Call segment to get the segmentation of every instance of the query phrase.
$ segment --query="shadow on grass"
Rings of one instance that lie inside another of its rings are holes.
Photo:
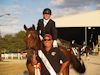
[[[29,72],[25,70],[23,74],[24,75],[30,75],[27,73]]]

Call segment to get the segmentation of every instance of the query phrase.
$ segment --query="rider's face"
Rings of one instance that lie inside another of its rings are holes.
[[[43,18],[46,20],[48,20],[49,19],[51,15],[49,14],[43,14]]]

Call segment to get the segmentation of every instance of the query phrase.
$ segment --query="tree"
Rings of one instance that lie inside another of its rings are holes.
[[[3,47],[4,45],[4,47],[7,51],[8,53],[11,49],[12,51],[13,46],[13,43],[15,40],[13,36],[9,34],[8,34],[6,35],[5,35],[3,39],[5,43],[4,43]]]
[[[16,49],[20,49],[21,50],[25,49],[25,44],[24,40],[25,36],[25,32],[23,31],[18,32],[15,36],[16,40],[16,44],[18,44],[14,46],[16,46]]]
[[[25,32],[23,31],[19,31],[19,32],[14,35],[15,36],[8,34],[7,34],[2,38],[0,35],[0,58],[1,56],[1,52],[3,52],[3,50],[6,50],[6,52],[18,52],[25,49],[25,44],[24,40],[25,36]]]
[[[2,37],[0,37],[0,62],[2,59],[1,58],[1,54],[5,48],[6,47],[6,43]]]
[[[19,52],[19,50],[21,50],[25,49],[25,41],[24,43],[25,32],[23,31],[21,31],[17,33],[13,36],[8,34],[4,36],[5,37],[1,40],[4,41],[2,43],[2,47],[8,51],[6,52]]]
[[[2,60],[1,58],[1,54],[2,46],[1,48],[2,43],[2,39],[0,35],[0,62]]]

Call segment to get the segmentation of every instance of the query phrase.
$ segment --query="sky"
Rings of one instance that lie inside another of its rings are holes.
[[[34,24],[36,28],[37,26],[37,24],[38,20],[42,18],[42,12],[44,8],[49,8],[51,9],[53,14],[51,18],[58,18],[64,16],[70,15],[77,14],[90,11],[100,10],[100,0],[0,0],[0,31],[1,35],[3,35],[9,33],[15,33],[21,30],[23,30],[23,25],[26,24],[28,28],[29,27],[33,25],[31,24]]]

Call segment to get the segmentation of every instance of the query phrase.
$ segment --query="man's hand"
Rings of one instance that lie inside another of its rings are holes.
[[[60,71],[58,75],[63,75],[63,72],[68,65],[69,67],[69,61],[64,62],[61,66],[61,67]]]
[[[61,72],[57,73],[57,75],[64,75],[62,74],[64,73]]]

